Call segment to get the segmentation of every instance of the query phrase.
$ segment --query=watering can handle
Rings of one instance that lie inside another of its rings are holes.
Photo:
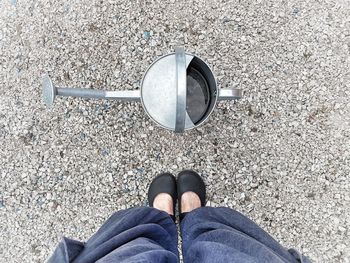
[[[239,89],[233,88],[231,89],[219,89],[219,94],[218,99],[219,101],[226,100],[234,100],[241,99],[242,97],[242,89]]]
[[[177,80],[176,87],[176,109],[175,132],[180,133],[184,132],[185,128],[186,118],[186,105],[187,87],[186,80],[187,76],[186,69],[186,57],[185,52],[183,48],[178,47],[175,48],[176,70],[176,82]]]

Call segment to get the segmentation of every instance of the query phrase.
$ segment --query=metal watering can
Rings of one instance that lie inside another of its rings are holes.
[[[185,52],[183,48],[175,48],[175,52],[158,58],[147,70],[143,77],[140,90],[110,91],[80,88],[64,88],[54,86],[51,80],[47,74],[43,76],[43,95],[45,104],[49,107],[52,106],[56,96],[65,96],[100,99],[106,99],[122,101],[134,101],[141,102],[146,113],[156,123],[164,128],[180,133],[198,126],[205,122],[214,109],[217,101],[224,100],[233,100],[242,98],[242,90],[233,88],[231,89],[219,89],[212,71],[206,63],[200,58],[192,54]]]

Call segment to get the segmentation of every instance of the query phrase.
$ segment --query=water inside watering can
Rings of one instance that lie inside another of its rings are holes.
[[[208,84],[206,80],[201,73],[192,67],[187,68],[187,90],[186,109],[189,116],[193,123],[195,124],[202,120],[203,117],[205,116],[210,104],[210,92]]]

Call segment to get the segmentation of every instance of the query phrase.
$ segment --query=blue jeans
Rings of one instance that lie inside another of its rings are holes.
[[[116,262],[120,263],[127,262],[178,263],[179,259],[177,244],[178,240],[176,226],[168,214],[150,207],[137,207],[114,213],[90,239],[85,243],[66,238],[61,241],[48,263],[87,263],[91,262],[108,263]],[[180,224],[183,244],[183,252],[184,262],[218,263],[227,262],[267,262],[271,263],[284,262],[299,262],[310,263],[308,259],[294,250],[288,250],[283,247],[267,233],[252,221],[238,212],[227,208],[202,207],[189,212]]]

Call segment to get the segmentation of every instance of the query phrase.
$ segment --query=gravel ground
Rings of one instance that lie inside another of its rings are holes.
[[[62,235],[86,240],[114,210],[146,204],[147,187],[154,176],[163,170],[176,173],[185,168],[195,169],[202,174],[208,187],[209,205],[232,207],[244,213],[263,227],[286,246],[298,249],[315,262],[350,262],[350,55],[350,0],[296,1],[227,1],[130,1],[92,0],[50,1],[0,0],[0,236],[0,262],[44,262],[52,252]],[[222,87],[229,87],[238,81],[246,96],[236,103],[228,102],[221,103],[205,125],[181,135],[176,135],[157,126],[146,116],[140,104],[59,98],[51,110],[43,105],[41,94],[41,76],[46,70],[58,85],[119,89],[138,89],[143,73],[154,59],[173,50],[177,44],[204,58],[212,67]]]

